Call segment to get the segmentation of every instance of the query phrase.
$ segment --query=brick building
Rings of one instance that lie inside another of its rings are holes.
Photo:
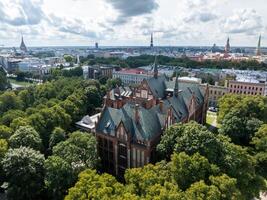
[[[105,105],[102,111],[98,122],[96,125],[96,135],[98,143],[98,149],[104,170],[121,178],[127,168],[137,167],[141,167],[148,163],[153,162],[155,155],[155,149],[160,140],[161,135],[163,131],[175,123],[182,122],[187,122],[190,120],[194,120],[200,123],[204,123],[206,115],[208,98],[208,87],[202,89],[199,84],[191,83],[178,83],[178,77],[173,81],[169,80],[164,76],[158,76],[157,65],[155,64],[153,77],[143,80],[140,85],[134,88],[116,88],[109,92],[105,97]]]

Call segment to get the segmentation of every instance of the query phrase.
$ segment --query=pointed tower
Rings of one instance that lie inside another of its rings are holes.
[[[178,97],[179,90],[178,77],[178,73],[176,69],[176,77],[175,81],[174,94],[175,97]]]
[[[157,80],[158,76],[158,69],[157,56],[155,56],[154,66],[153,70],[154,74],[154,78],[156,78]]]
[[[152,49],[154,47],[153,42],[153,33],[151,33],[151,37],[150,46]]]
[[[259,36],[258,45],[256,51],[256,55],[259,56],[261,55],[261,35]]]
[[[24,52],[27,52],[27,48],[24,42],[23,35],[22,38],[20,46],[20,50]]]
[[[230,53],[230,40],[228,36],[227,42],[225,48],[225,52],[226,54]]]

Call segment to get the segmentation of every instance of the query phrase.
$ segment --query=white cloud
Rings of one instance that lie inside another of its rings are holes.
[[[255,45],[254,37],[260,33],[264,35],[267,31],[267,9],[265,6],[265,0],[237,0],[233,1],[227,0],[214,0],[210,1],[206,0],[150,0],[0,0],[0,43],[10,46],[18,45],[21,34],[24,34],[27,45],[93,45],[95,41],[99,41],[103,45],[148,45],[151,32],[154,32],[155,44],[160,45],[211,45],[216,42],[219,46],[224,44],[228,34],[235,45]],[[241,10],[231,12],[237,8]]]
[[[237,10],[233,15],[225,19],[222,27],[225,32],[227,33],[238,34],[243,33],[249,35],[259,34],[263,28],[262,19],[262,18],[255,10],[251,9],[244,9],[240,10]]]

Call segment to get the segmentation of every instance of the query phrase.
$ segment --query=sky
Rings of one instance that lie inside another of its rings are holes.
[[[154,33],[154,46],[211,46],[215,43],[220,46],[225,45],[227,37],[230,37],[231,46],[253,46],[257,45],[257,41],[260,34],[262,35],[262,46],[267,46],[267,11],[266,0],[0,0],[0,45],[9,46],[19,46],[22,34],[27,46],[93,46],[96,41],[101,46],[148,46],[150,42],[150,33]]]

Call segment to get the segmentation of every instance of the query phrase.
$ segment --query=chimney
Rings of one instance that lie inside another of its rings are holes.
[[[163,112],[163,102],[164,101],[160,100],[159,105],[160,111]]]
[[[135,122],[138,123],[139,123],[139,117],[140,119],[139,112],[139,104],[135,104]]]

